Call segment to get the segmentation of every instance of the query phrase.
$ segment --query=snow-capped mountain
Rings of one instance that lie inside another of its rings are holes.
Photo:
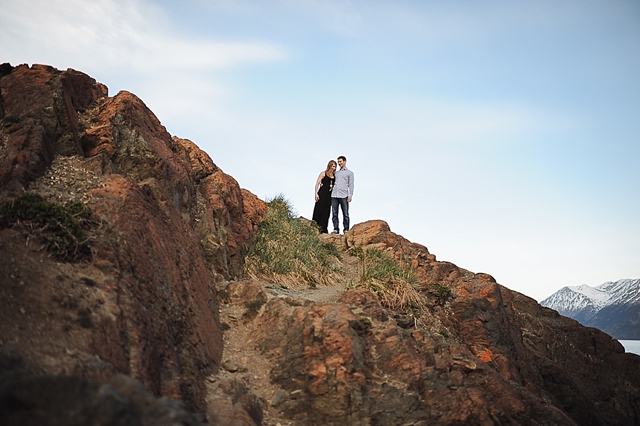
[[[598,328],[618,339],[640,339],[640,279],[624,279],[613,282],[607,282],[596,287],[585,285],[564,287],[540,303],[542,305],[558,311],[561,314],[575,319],[584,325]]]

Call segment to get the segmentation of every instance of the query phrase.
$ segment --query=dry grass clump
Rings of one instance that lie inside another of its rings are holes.
[[[407,267],[403,267],[386,252],[376,249],[363,249],[359,247],[355,247],[350,250],[352,255],[360,258],[362,267],[360,282],[356,285],[369,289],[378,296],[383,306],[396,310],[405,310],[409,308],[420,309],[424,307],[425,303],[423,298],[417,290],[418,280],[415,274]]]
[[[291,288],[322,285],[328,286],[334,285],[341,277],[333,259],[340,256],[334,244],[323,243],[320,239],[317,229],[311,222],[301,218],[294,217],[293,210],[289,202],[281,194],[267,202],[267,214],[261,223],[252,249],[245,258],[245,269],[250,276],[261,277],[278,284]]]
[[[0,203],[0,229],[10,227],[21,230],[30,238],[34,237],[44,240],[48,251],[54,256],[62,260],[76,260],[90,256],[89,240],[84,230],[94,224],[91,212],[85,205],[75,202],[70,202],[63,205],[46,201],[40,195],[33,193],[25,193],[12,200]]]

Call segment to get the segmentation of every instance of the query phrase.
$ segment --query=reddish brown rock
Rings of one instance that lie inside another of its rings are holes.
[[[241,304],[252,304],[260,305],[267,302],[267,298],[260,283],[256,280],[243,280],[245,281],[232,282],[227,285],[225,289],[226,297],[230,303]]]
[[[13,68],[5,63],[3,75],[0,79],[0,116],[2,120],[0,130],[0,186],[5,191],[19,191],[25,188],[30,181],[42,175],[57,154],[68,155],[77,155],[82,154],[78,124],[78,112],[107,95],[107,88],[85,74],[72,70],[60,71],[46,65],[34,65],[30,67],[23,65]]]
[[[310,306],[293,306],[284,299],[276,298],[269,302],[259,320],[260,344],[264,351],[272,354],[272,358],[279,358],[278,366],[272,371],[272,379],[295,397],[282,403],[282,409],[295,420],[321,424],[355,424],[358,406],[362,403],[361,387],[366,378],[362,342],[351,325],[358,319],[346,305],[334,304],[314,304]]]
[[[248,392],[245,386],[237,380],[228,378],[222,378],[212,385],[214,389],[210,396],[207,412],[207,416],[211,425],[255,426],[262,424],[263,413],[260,405],[256,397]]]
[[[361,247],[365,249],[378,249],[390,252],[396,260],[400,261],[407,265],[414,265],[414,267],[426,262],[429,252],[425,246],[411,242],[403,237],[390,231],[389,225],[385,222],[381,220],[371,220],[353,226],[345,235],[347,247]]]
[[[299,424],[354,425],[383,424],[540,424],[575,425],[573,421],[554,406],[548,404],[525,388],[503,377],[491,367],[475,357],[466,345],[436,333],[426,333],[419,329],[405,330],[390,319],[391,314],[382,307],[372,293],[363,289],[347,290],[339,304],[310,303],[302,306],[282,298],[274,298],[266,305],[263,315],[256,320],[257,332],[260,347],[277,365],[272,372],[272,380],[296,397],[281,403],[282,410]]]
[[[106,87],[76,70],[58,71],[48,66],[3,66],[0,81],[0,200],[9,199],[22,190],[37,191],[53,202],[83,201],[91,208],[98,223],[91,237],[92,263],[59,265],[42,254],[41,262],[27,262],[28,255],[6,257],[12,261],[0,268],[3,296],[0,302],[0,340],[5,348],[17,348],[33,371],[57,374],[75,374],[103,382],[120,371],[142,381],[153,393],[183,400],[190,409],[206,412],[204,378],[219,367],[223,350],[215,287],[222,280],[242,277],[244,253],[266,208],[251,192],[241,190],[234,178],[222,172],[203,151],[190,141],[172,137],[140,99],[127,91],[108,98]],[[16,232],[6,230],[0,246],[9,253],[18,253],[12,247],[25,244]],[[18,328],[27,312],[44,313],[32,316],[33,327]],[[20,282],[30,290],[24,293]]]
[[[419,348],[404,347],[402,356],[394,352],[403,340],[393,333],[393,326],[373,327],[369,334],[375,335],[376,363],[386,366],[381,370],[397,374],[422,371],[416,385],[422,392],[431,417],[438,412],[437,424],[479,423],[510,423],[516,420],[522,425],[537,421],[550,424],[634,424],[640,416],[640,357],[626,353],[619,343],[599,330],[583,327],[577,322],[541,306],[533,300],[500,285],[488,274],[474,274],[448,262],[439,262],[431,255],[421,256],[425,249],[405,243],[390,231],[383,221],[371,221],[353,227],[353,235],[346,236],[350,245],[365,247],[374,247],[397,254],[399,244],[404,258],[414,259],[411,265],[415,270],[424,269],[424,294],[430,296],[433,283],[449,289],[449,297],[433,299],[434,304],[422,316],[421,321],[439,327],[447,338],[417,330],[411,334]],[[368,297],[347,295],[342,300],[352,306],[360,306],[375,319],[385,318]],[[389,341],[395,344],[388,352],[380,344]],[[388,362],[400,356],[403,362],[395,364]],[[411,383],[410,376],[404,375],[401,381]],[[419,365],[426,356],[426,366]],[[415,351],[423,355],[414,357]]]
[[[634,420],[625,414],[636,411],[635,402],[640,395],[640,375],[637,369],[629,368],[640,361],[636,355],[625,354],[621,345],[599,330],[586,328],[575,322],[539,305],[533,300],[497,284],[493,278],[485,274],[468,275],[464,278],[449,282],[457,294],[450,302],[451,313],[448,317],[451,328],[477,358],[496,371],[503,377],[523,387],[538,397],[550,401],[557,407],[563,410],[578,424],[633,424]],[[605,396],[603,389],[616,389],[621,385],[628,389],[628,393]],[[624,385],[617,380],[615,371],[624,372]]]

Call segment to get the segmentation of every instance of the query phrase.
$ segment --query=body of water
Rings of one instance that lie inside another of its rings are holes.
[[[619,341],[624,347],[626,352],[634,353],[640,355],[640,340],[619,340]]]

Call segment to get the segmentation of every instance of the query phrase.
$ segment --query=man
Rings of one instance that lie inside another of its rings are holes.
[[[351,202],[354,190],[354,173],[346,168],[347,161],[345,156],[340,156],[337,161],[340,168],[335,174],[335,181],[333,189],[331,193],[332,218],[333,224],[333,234],[339,234],[339,226],[338,211],[341,207],[343,216],[343,232],[349,231],[349,203]]]

